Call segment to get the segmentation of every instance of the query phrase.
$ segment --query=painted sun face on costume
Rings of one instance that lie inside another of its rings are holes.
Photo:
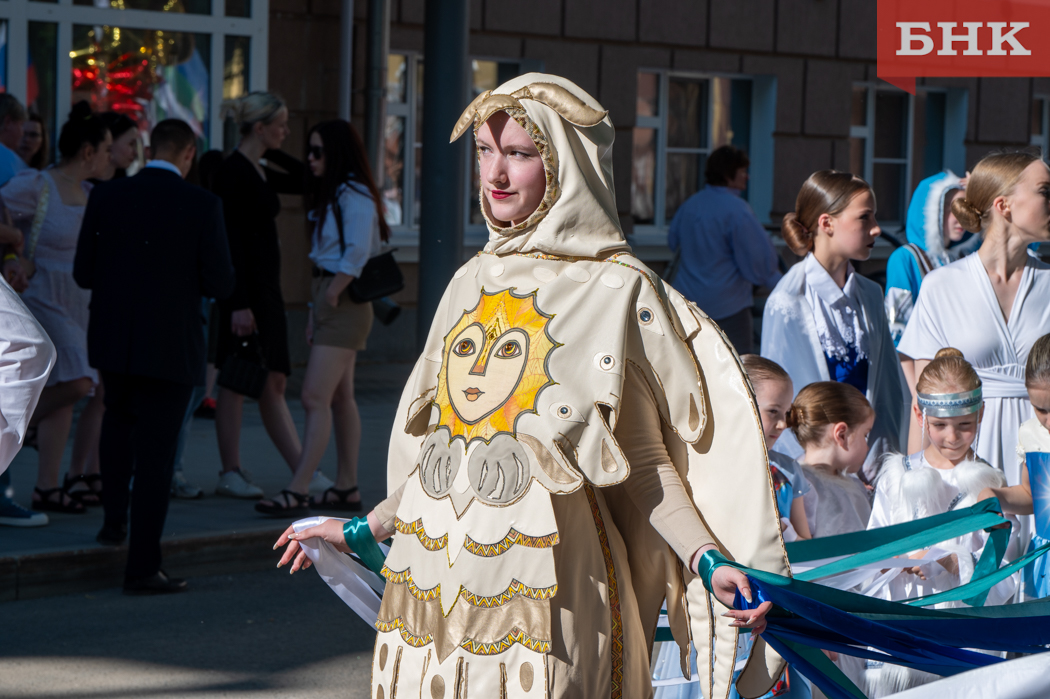
[[[535,292],[524,297],[515,295],[513,289],[491,294],[482,291],[478,304],[465,313],[445,338],[445,345],[435,401],[442,412],[438,425],[448,427],[451,439],[461,435],[468,443],[479,438],[487,441],[500,432],[513,433],[517,417],[524,412],[535,412],[536,397],[545,386],[553,384],[547,369],[547,357],[557,345],[547,334],[547,325],[552,317],[542,313],[535,304]]]

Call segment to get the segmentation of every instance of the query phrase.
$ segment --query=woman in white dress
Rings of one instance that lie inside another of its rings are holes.
[[[787,272],[772,292],[764,309],[761,355],[778,363],[789,373],[796,392],[817,381],[837,381],[850,384],[862,392],[875,409],[876,417],[871,436],[869,458],[862,473],[872,477],[873,456],[901,447],[907,428],[907,393],[885,315],[882,289],[875,283],[855,273],[851,262],[869,259],[875,240],[881,233],[875,217],[875,196],[866,181],[848,173],[826,170],[813,173],[803,185],[796,202],[796,210],[785,216],[782,233],[793,252],[806,258]],[[786,433],[777,444],[777,449],[797,459],[803,452],[791,434]]]
[[[1033,416],[1024,383],[1026,359],[1035,341],[1050,329],[1050,267],[1028,253],[1029,244],[1050,241],[1050,169],[1035,155],[1027,153],[996,153],[983,158],[972,171],[965,197],[953,202],[953,212],[967,230],[981,231],[984,241],[978,253],[933,271],[924,281],[923,290],[898,347],[914,398],[915,379],[942,347],[957,347],[974,367],[982,382],[985,412],[975,449],[977,455],[1004,472],[1010,486],[1019,483],[1019,466],[1015,454],[1019,425]],[[921,437],[919,426],[913,422],[910,453],[916,451]]]

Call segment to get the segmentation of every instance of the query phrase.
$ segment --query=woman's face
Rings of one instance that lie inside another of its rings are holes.
[[[137,157],[137,150],[136,145],[139,137],[138,128],[131,128],[122,134],[118,138],[113,140],[110,157],[112,165],[117,169],[128,169]]]
[[[546,189],[546,178],[542,158],[531,138],[521,126],[504,112],[496,112],[479,128],[476,135],[482,191],[487,202],[492,216],[499,221],[517,224],[528,218],[542,202]]]
[[[793,397],[793,386],[790,381],[778,380],[765,380],[754,383],[755,395],[760,414],[767,451],[773,446],[787,427],[786,421]]]
[[[290,132],[288,125],[288,110],[282,107],[275,115],[272,121],[267,124],[260,123],[255,125],[255,131],[264,145],[268,149],[279,149]]]
[[[1025,244],[1050,241],[1050,169],[1041,161],[1036,161],[1026,167],[1013,192],[994,201],[992,207],[998,211],[1001,205],[1008,211],[1009,220],[1020,233]]]
[[[81,153],[85,160],[87,167],[86,177],[97,178],[105,175],[110,164],[113,140],[108,130],[107,130],[103,141],[96,147],[86,144],[82,147]]]
[[[832,252],[851,260],[864,261],[870,257],[876,238],[882,234],[875,217],[876,207],[874,195],[869,189],[856,194],[845,209],[836,216],[822,214],[819,219],[820,230],[828,236]]]
[[[42,146],[43,142],[43,128],[40,122],[30,120],[24,121],[23,134],[19,149],[19,154],[23,161],[28,163],[36,154]]]
[[[319,178],[323,176],[325,169],[325,161],[323,147],[323,140],[318,132],[315,132],[310,135],[307,161],[310,169],[313,175]]]
[[[951,191],[950,195],[946,197],[942,229],[944,237],[944,243],[945,247],[949,247],[952,243],[959,242],[965,236],[966,232],[953,214],[951,206],[954,201],[965,197],[965,191],[957,189]]]

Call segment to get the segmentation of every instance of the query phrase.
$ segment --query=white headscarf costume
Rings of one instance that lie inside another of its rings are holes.
[[[570,81],[551,75],[527,74],[479,96],[463,113],[452,140],[503,110],[531,135],[541,154],[548,178],[544,201],[525,222],[512,227],[495,220],[481,197],[491,237],[485,249],[456,272],[439,305],[425,348],[400,400],[389,450],[388,485],[391,492],[404,485],[394,543],[386,562],[387,581],[372,676],[374,696],[392,696],[391,682],[407,696],[452,696],[469,682],[471,696],[546,697],[548,679],[556,696],[584,696],[552,673],[546,657],[575,634],[608,635],[603,662],[612,674],[585,696],[643,697],[648,683],[648,660],[624,669],[623,633],[641,629],[651,647],[661,603],[666,596],[671,627],[687,662],[689,641],[697,646],[702,687],[707,697],[726,697],[732,677],[737,633],[720,614],[725,609],[679,561],[620,486],[631,471],[614,437],[627,364],[634,364],[644,376],[660,412],[664,443],[704,522],[726,556],[755,568],[789,574],[753,391],[730,344],[712,322],[631,255],[619,225],[612,181],[613,126],[599,103]],[[553,617],[550,602],[586,586],[558,578],[553,547],[571,540],[600,542],[606,618]],[[782,671],[783,661],[760,641],[737,686],[745,697],[765,694]],[[582,503],[583,515],[568,529],[553,513],[566,511],[565,503]],[[479,384],[484,391],[458,397]]]

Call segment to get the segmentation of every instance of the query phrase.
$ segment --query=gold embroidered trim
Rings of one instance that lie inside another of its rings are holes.
[[[611,628],[611,663],[612,675],[611,680],[611,699],[621,699],[623,686],[624,652],[624,638],[618,584],[612,553],[602,514],[591,486],[587,484],[584,489],[588,499],[606,566]]]
[[[485,608],[492,608],[504,605],[516,595],[535,600],[549,600],[555,596],[558,588],[557,584],[542,588],[528,586],[513,578],[509,587],[503,592],[497,595],[489,596],[482,596],[469,591],[465,588],[461,588],[459,596],[473,606]],[[426,602],[438,599],[440,595],[440,583],[429,589],[421,589],[414,582],[410,568],[400,572],[394,572],[385,566],[381,574],[392,584],[404,584],[410,593],[418,600]]]
[[[535,639],[519,629],[515,628],[502,639],[489,643],[467,639],[460,643],[460,647],[474,655],[494,655],[504,652],[517,643],[537,653],[548,653],[552,643],[548,640]],[[377,619],[375,626],[381,632],[398,631],[405,643],[416,648],[421,648],[433,642],[432,634],[417,636],[407,630],[401,617],[388,622]]]
[[[493,655],[501,653],[509,649],[513,644],[517,643],[537,653],[548,653],[551,647],[550,641],[538,640],[531,637],[518,629],[515,629],[504,638],[492,643],[477,642],[470,639],[463,641],[459,646],[474,655]]]
[[[469,552],[480,557],[495,557],[507,552],[513,545],[517,545],[530,548],[550,548],[559,543],[560,539],[557,532],[542,536],[531,536],[520,533],[515,529],[511,528],[506,536],[500,541],[490,544],[480,543],[472,539],[469,535],[465,537],[464,548]],[[448,535],[446,534],[439,538],[430,538],[424,530],[422,518],[408,524],[399,518],[395,518],[395,527],[397,532],[416,537],[423,547],[430,551],[438,551],[446,547],[448,543]]]
[[[398,630],[403,640],[409,645],[416,648],[421,648],[433,642],[433,637],[430,633],[424,636],[417,636],[410,633],[404,626],[402,619],[400,617],[388,622],[377,620],[375,626],[381,632],[389,632]]]
[[[512,528],[501,541],[491,544],[480,544],[467,535],[464,546],[467,551],[480,557],[495,557],[507,552],[513,545],[517,545],[532,548],[550,548],[560,542],[558,531],[545,536],[536,537],[525,535]]]
[[[395,528],[397,532],[408,535],[412,535],[416,537],[423,547],[430,551],[437,551],[446,547],[448,542],[448,535],[446,534],[439,538],[431,538],[425,532],[421,518],[411,523],[407,523],[399,518],[395,518]]]

